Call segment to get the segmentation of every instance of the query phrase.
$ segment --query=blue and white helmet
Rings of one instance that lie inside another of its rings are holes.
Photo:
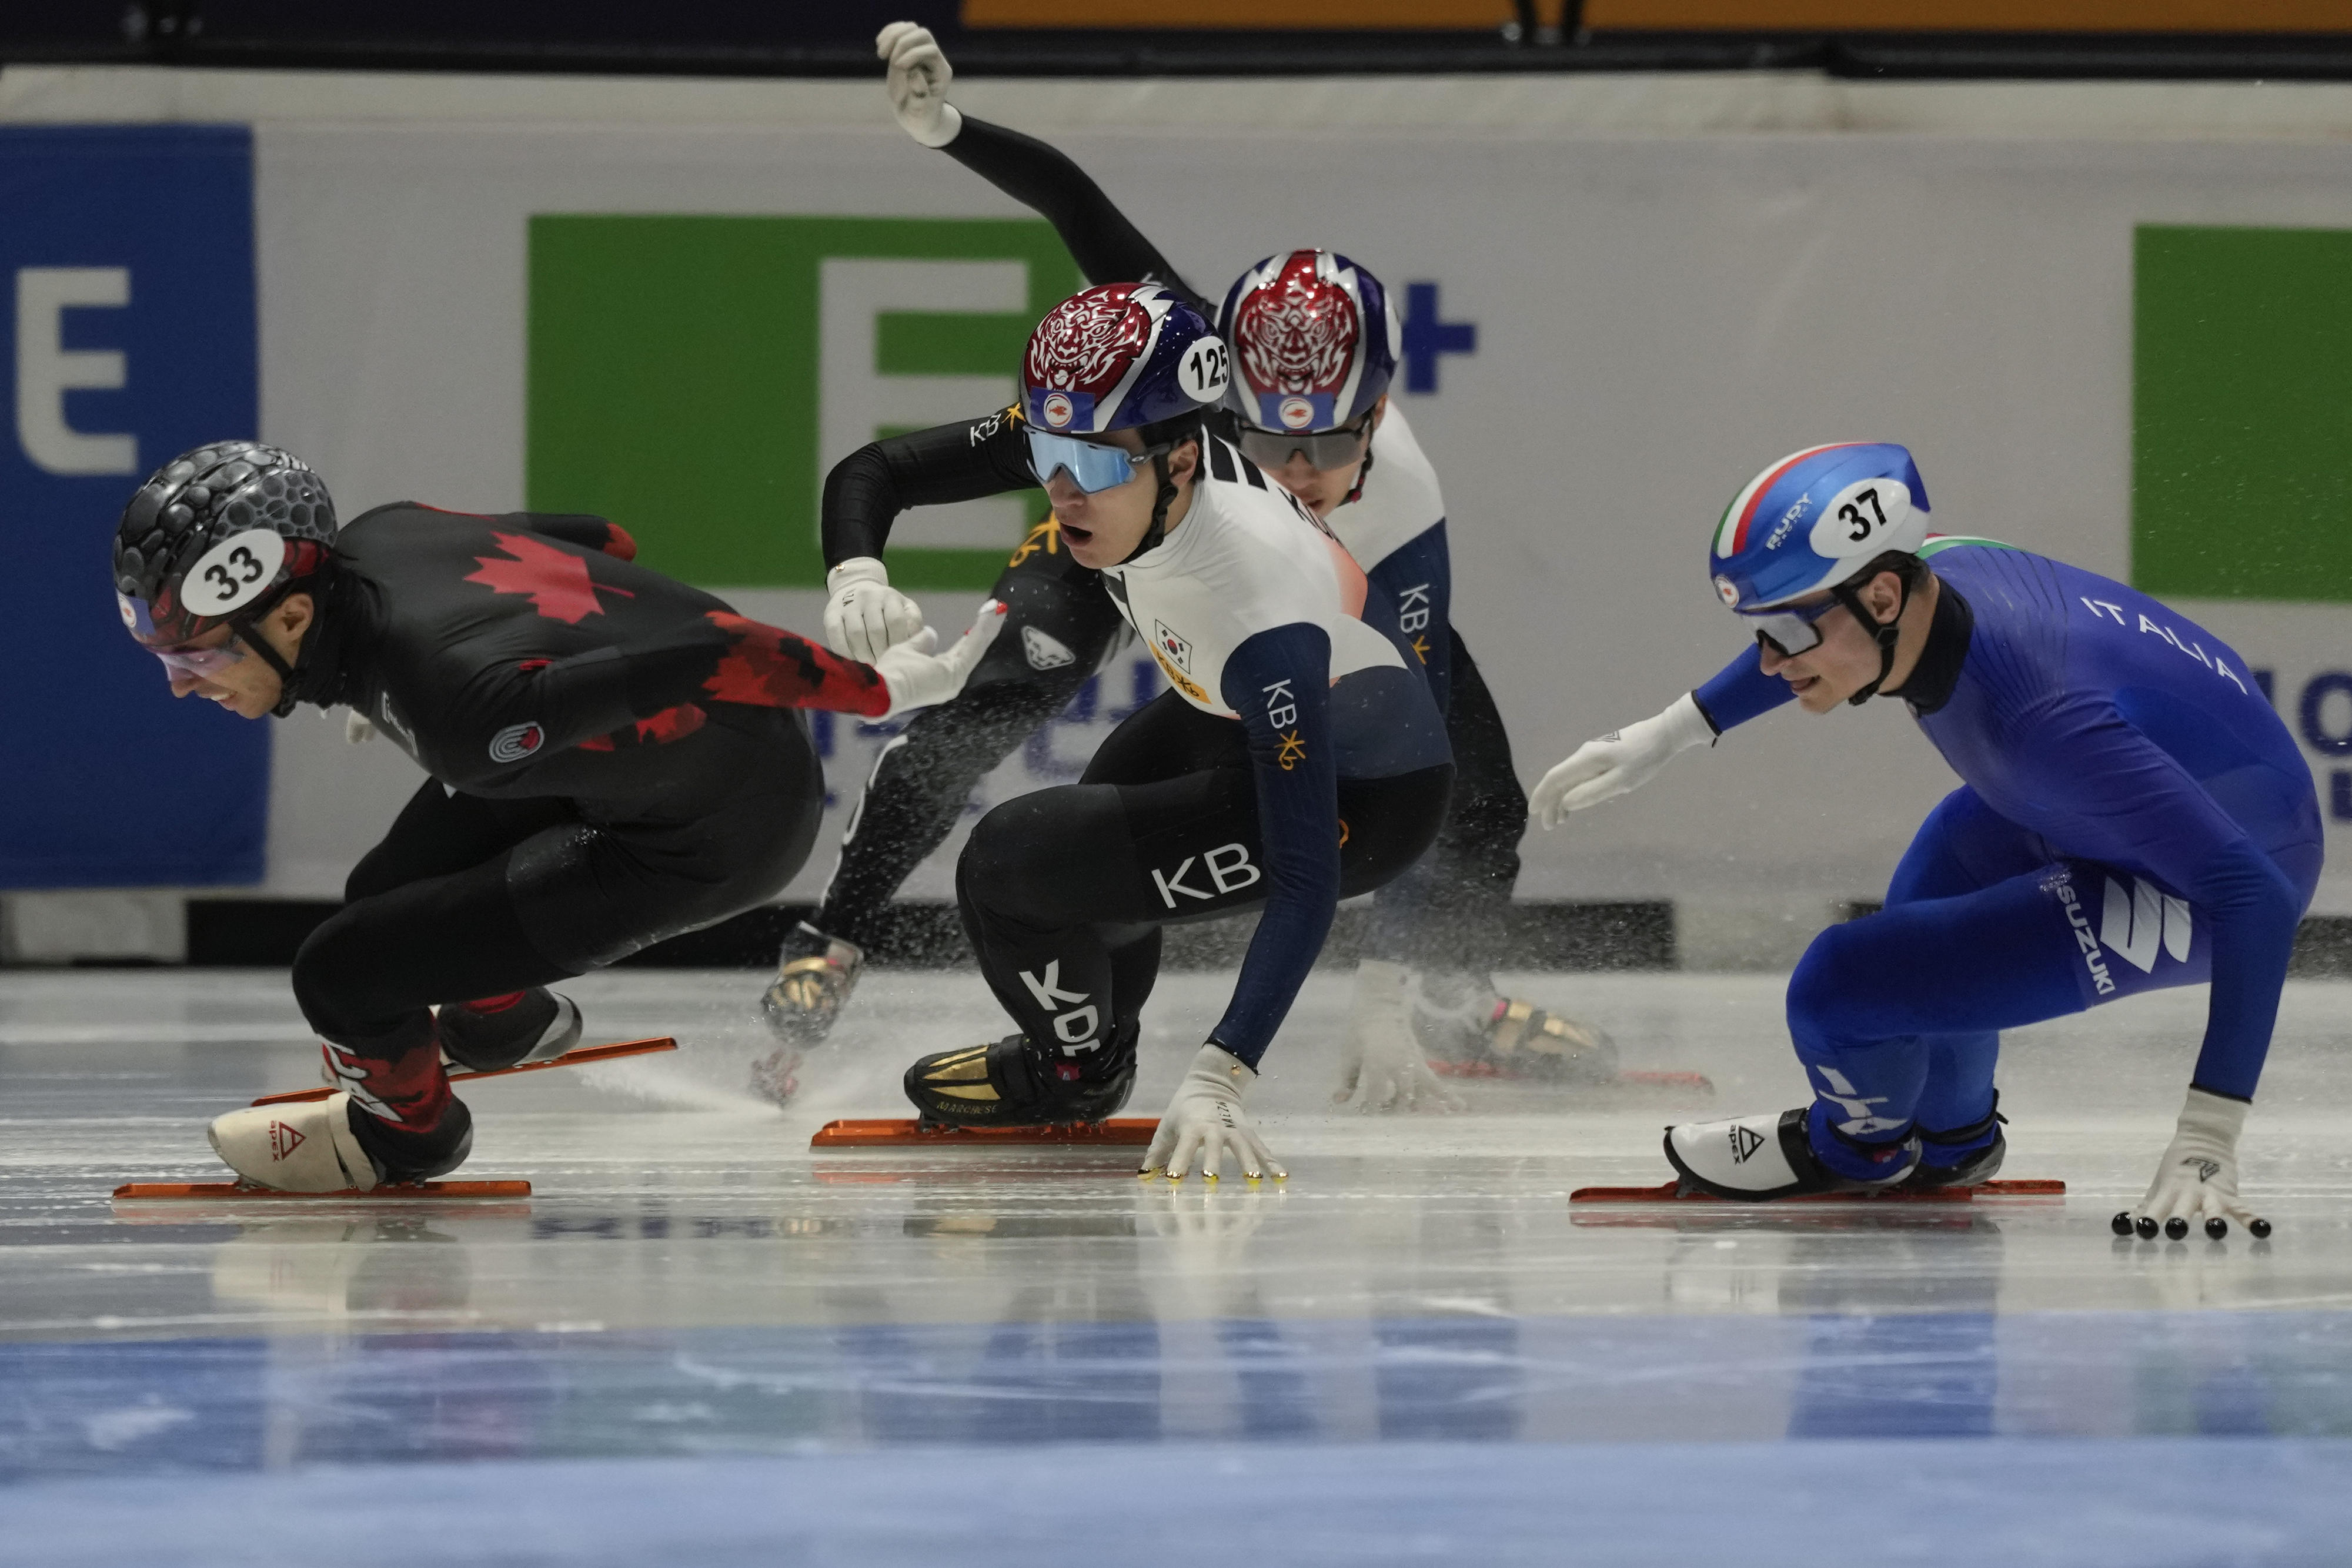
[[[1882,553],[1916,553],[1927,537],[1929,503],[1908,450],[1899,444],[1846,443],[1806,448],[1765,468],[1735,497],[1717,525],[1709,563],[1715,589],[1723,604],[1739,612],[1780,605],[1847,580]]]
[[[1219,328],[1239,363],[1228,401],[1244,420],[1263,429],[1297,434],[1337,429],[1355,422],[1387,392],[1394,372],[1403,331],[1387,291],[1377,277],[1342,254],[1303,248],[1265,258],[1244,273],[1231,287],[1219,312]]]
[[[1203,410],[1223,399],[1230,378],[1230,354],[1203,317],[1182,298],[1156,284],[1114,283],[1088,287],[1054,308],[1033,332],[1024,355],[1021,413],[1032,428],[1056,435],[1083,436],[1146,426]]]

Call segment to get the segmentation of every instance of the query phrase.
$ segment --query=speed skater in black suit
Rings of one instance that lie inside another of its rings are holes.
[[[124,624],[164,665],[175,695],[203,696],[247,719],[290,713],[299,701],[364,715],[430,775],[385,835],[350,874],[345,904],[301,945],[290,979],[338,1092],[321,1103],[231,1112],[211,1124],[213,1146],[246,1182],[290,1191],[332,1191],[419,1180],[454,1169],[470,1151],[471,1117],[450,1092],[445,1061],[487,1070],[559,1053],[580,1036],[578,1010],[545,988],[772,899],[810,852],[824,789],[801,707],[884,717],[954,695],[1003,621],[994,606],[945,654],[925,631],[863,664],[734,613],[723,601],[637,566],[627,533],[593,516],[465,515],[400,501],[340,526],[323,480],[290,454],[250,442],[222,442],[188,452],[152,476],[129,502],[114,540],[113,572]]]

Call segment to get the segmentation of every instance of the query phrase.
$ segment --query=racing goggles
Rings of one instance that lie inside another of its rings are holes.
[[[1048,483],[1057,470],[1066,474],[1076,489],[1088,496],[1127,485],[1140,468],[1173,449],[1173,444],[1162,444],[1134,454],[1118,447],[1032,429],[1025,430],[1033,469],[1040,485]]]
[[[1361,461],[1370,444],[1374,422],[1374,412],[1369,411],[1353,424],[1318,433],[1297,433],[1269,430],[1243,421],[1237,421],[1237,444],[1244,454],[1262,468],[1272,470],[1285,467],[1294,453],[1304,455],[1310,466],[1318,470],[1339,469]]]
[[[1816,622],[1830,611],[1840,607],[1842,600],[1834,596],[1818,604],[1794,607],[1783,606],[1752,612],[1736,612],[1742,624],[1753,632],[1759,643],[1768,645],[1783,657],[1793,657],[1819,646],[1823,639]]]
[[[205,679],[244,660],[247,653],[234,634],[226,643],[212,647],[148,648],[150,652],[170,670]]]

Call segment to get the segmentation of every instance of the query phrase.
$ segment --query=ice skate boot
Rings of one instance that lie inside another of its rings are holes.
[[[855,988],[863,968],[864,950],[802,921],[784,939],[778,971],[762,997],[762,1010],[767,1023],[782,1043],[804,1049],[824,1041]]]
[[[1885,1174],[1865,1179],[1843,1175],[1814,1151],[1807,1107],[1729,1120],[1676,1124],[1666,1128],[1664,1151],[1680,1177],[1682,1190],[1738,1201],[1766,1201],[1809,1194],[1877,1191],[1900,1184],[1911,1176],[1920,1158],[1920,1141],[1915,1134],[1893,1143],[1867,1144],[1848,1137],[1824,1123],[1825,1131],[1841,1141],[1850,1159],[1865,1167],[1884,1167]]]
[[[315,1102],[236,1110],[213,1120],[207,1136],[216,1153],[246,1183],[289,1192],[323,1193],[372,1189],[383,1184],[421,1182],[456,1168],[470,1152],[471,1117],[462,1103],[450,1098],[438,1123],[425,1134],[393,1128],[360,1107],[348,1091]]]
[[[1998,1094],[1996,1091],[1993,1110],[1978,1122],[1958,1129],[1940,1131],[1918,1130],[1922,1148],[1921,1160],[1904,1185],[1914,1188],[1978,1186],[1994,1178],[2005,1159],[2006,1141],[2000,1127],[2007,1120],[1997,1112]]]
[[[583,1033],[583,1019],[573,1001],[540,986],[520,992],[441,1006],[436,1019],[445,1063],[473,1071],[490,1071],[560,1056],[578,1044]]]
[[[1562,1084],[1607,1085],[1616,1082],[1620,1071],[1617,1049],[1606,1032],[1540,1008],[1527,1000],[1504,997],[1482,976],[1417,973],[1410,991],[1416,1025],[1433,1057],[1454,1063],[1455,1072]]]
[[[904,1075],[905,1091],[927,1124],[948,1126],[1017,1126],[1099,1123],[1112,1117],[1124,1104],[1133,1086],[1139,1024],[1130,1023],[1100,1051],[1086,1053],[1091,1060],[1064,1057],[1057,1049],[1041,1048],[1018,1032],[991,1044],[930,1054],[918,1060]]]

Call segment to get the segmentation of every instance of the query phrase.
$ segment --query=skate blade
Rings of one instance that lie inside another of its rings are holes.
[[[1721,1204],[1759,1212],[1792,1205],[1876,1205],[1896,1203],[1966,1204],[1979,1197],[2063,1197],[2067,1191],[2063,1180],[2018,1179],[1990,1181],[1972,1187],[1895,1188],[1882,1191],[1809,1194],[1753,1203],[1717,1197],[1700,1191],[1684,1192],[1677,1181],[1641,1187],[1597,1186],[1574,1189],[1570,1196],[1570,1204],[1696,1203]]]
[[[349,1189],[318,1193],[291,1192],[234,1182],[183,1183],[128,1183],[115,1188],[111,1196],[118,1200],[211,1200],[380,1201],[466,1199],[509,1199],[532,1196],[531,1184],[526,1180],[456,1180],[380,1186],[369,1190]]]
[[[677,1050],[675,1038],[659,1037],[640,1040],[575,1049],[551,1059],[484,1071],[454,1071],[447,1074],[450,1084],[581,1065],[604,1061]],[[333,1086],[266,1095],[250,1102],[253,1106],[260,1106],[322,1101],[340,1091]]]
[[[819,1129],[811,1141],[811,1149],[915,1146],[934,1148],[983,1146],[1149,1146],[1159,1126],[1157,1118],[1113,1118],[1099,1124],[960,1128],[926,1124],[916,1119],[834,1120]]]

